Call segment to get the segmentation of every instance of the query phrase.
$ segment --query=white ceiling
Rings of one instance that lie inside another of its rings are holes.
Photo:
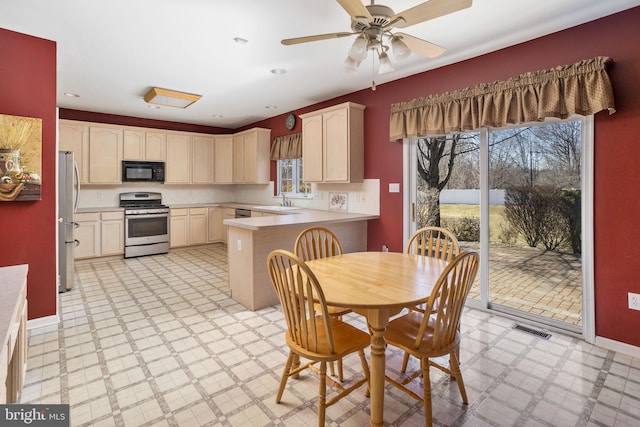
[[[322,101],[370,87],[374,67],[371,53],[354,74],[344,72],[343,63],[354,37],[334,39],[283,47],[281,39],[310,35],[350,31],[350,18],[335,0],[117,0],[101,1],[79,0],[0,0],[0,27],[57,41],[57,106],[64,108],[229,128],[235,128]],[[474,0],[471,8],[400,30],[447,48],[442,56],[430,59],[414,54],[400,63],[390,56],[396,71],[375,77],[376,84],[380,84],[463,60],[554,32],[640,5],[639,0]],[[141,97],[153,86],[203,95],[201,100],[184,110],[167,107],[151,110]],[[384,4],[399,12],[419,4],[422,0],[384,0],[376,3]],[[275,75],[269,71],[276,68],[287,69],[287,74]],[[247,39],[248,43],[242,46],[234,42],[235,37]],[[79,94],[79,98],[64,96],[66,92]]]

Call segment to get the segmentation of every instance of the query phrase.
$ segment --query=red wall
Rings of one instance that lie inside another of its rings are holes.
[[[640,182],[640,69],[640,6],[621,13],[525,43],[445,67],[378,86],[376,92],[369,89],[294,111],[299,114],[345,101],[352,101],[366,105],[365,116],[365,179],[380,179],[380,220],[368,222],[368,250],[378,250],[384,243],[393,251],[402,251],[402,193],[388,193],[388,183],[403,183],[402,144],[388,141],[390,104],[488,82],[507,79],[518,74],[570,64],[597,56],[610,56],[615,62],[609,69],[615,93],[617,112],[610,116],[604,111],[595,116],[595,273],[596,335],[640,347],[640,333],[635,326],[640,325],[640,312],[627,309],[627,292],[640,293],[640,263],[636,261],[640,256],[640,229],[635,221],[640,208],[639,186]],[[286,134],[283,115],[251,125],[271,128],[273,137]],[[295,130],[300,131],[299,122]]]
[[[29,302],[28,316],[32,319],[56,314],[56,213],[55,192],[56,126],[56,46],[54,42],[0,29],[0,114],[42,118],[42,201],[0,203],[0,227],[1,233],[0,266],[20,264],[29,264],[27,295]]]
[[[640,230],[635,221],[639,209],[638,186],[640,179],[640,146],[637,142],[640,129],[640,47],[636,41],[640,39],[640,7],[535,40],[449,66],[378,86],[375,92],[369,89],[293,111],[299,114],[348,100],[366,105],[365,116],[365,178],[380,180],[380,220],[369,221],[368,244],[370,250],[377,250],[384,243],[393,251],[402,251],[402,193],[387,193],[388,184],[392,182],[402,183],[402,143],[388,141],[390,104],[446,91],[459,89],[479,83],[505,79],[523,73],[572,63],[597,56],[608,56],[615,60],[609,71],[614,88],[618,113],[610,116],[604,111],[595,116],[595,278],[596,335],[640,347],[640,335],[636,327],[640,322],[640,312],[627,309],[627,292],[640,293],[640,263],[633,261],[640,257]],[[0,84],[5,97],[4,85],[19,92],[21,99],[40,99],[44,91],[34,91],[33,97],[23,97],[23,91],[15,89],[22,82],[25,90],[33,88],[25,83],[40,79],[36,68],[12,72],[15,77]],[[44,235],[27,223],[28,232],[15,239],[24,247],[24,256],[12,257],[12,263],[38,261],[27,257],[29,250],[40,245],[30,242],[53,234],[53,224]],[[249,125],[272,128],[272,138],[289,133],[284,127],[284,115]],[[8,38],[11,51],[20,52],[30,48],[29,58],[42,41],[17,39]],[[0,32],[0,68],[15,63],[7,61],[5,34]],[[11,214],[25,208],[10,206]],[[53,161],[53,153],[49,151],[44,158]],[[5,110],[5,98],[0,98],[0,107]],[[131,124],[145,125],[143,120],[134,120]],[[45,123],[45,132],[51,131],[52,124]],[[19,102],[11,97],[11,108]],[[302,129],[299,120],[294,131]],[[4,214],[6,208],[0,205],[0,214]],[[44,316],[50,309],[40,309]],[[20,114],[15,111],[2,111],[11,114]],[[38,101],[33,109],[43,106]],[[54,251],[53,241],[47,245]],[[2,265],[10,264],[2,258]]]

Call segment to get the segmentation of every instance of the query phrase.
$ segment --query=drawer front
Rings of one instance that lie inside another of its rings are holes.
[[[190,211],[190,215],[205,215],[206,213],[206,208],[190,208],[189,213]]]
[[[184,216],[188,216],[189,212],[189,209],[185,208],[180,208],[176,209],[171,209],[170,211],[170,215],[171,217]]]
[[[123,220],[124,216],[124,212],[105,212],[101,213],[101,218],[103,221],[108,220]]]
[[[93,221],[99,221],[99,216],[100,214],[96,212],[92,212],[90,213],[76,213],[74,218],[76,222]]]

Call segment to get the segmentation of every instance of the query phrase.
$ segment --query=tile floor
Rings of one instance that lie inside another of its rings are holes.
[[[310,373],[288,383],[281,405],[273,402],[287,351],[283,335],[286,326],[277,306],[252,313],[229,298],[226,264],[226,248],[223,244],[128,260],[102,260],[76,265],[77,287],[61,296],[61,325],[29,331],[28,370],[22,403],[70,403],[72,426],[299,426],[316,424],[317,380]],[[640,360],[594,347],[580,340],[557,334],[546,340],[511,329],[512,321],[489,313],[467,309],[463,317],[462,369],[470,403],[462,406],[457,387],[445,375],[433,370],[434,426],[640,426]],[[424,426],[422,405],[388,385],[385,400],[385,426]],[[327,426],[368,426],[368,403],[362,388],[327,410]],[[387,370],[394,372],[401,361],[401,353],[388,349]],[[357,356],[345,360],[345,378],[361,370]],[[358,327],[366,328],[361,318],[353,314],[346,319]]]

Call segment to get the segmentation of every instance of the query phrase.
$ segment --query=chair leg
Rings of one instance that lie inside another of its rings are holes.
[[[459,364],[457,355],[455,350],[450,353],[450,361],[451,369],[454,374],[464,404],[468,404],[468,400]]]
[[[366,379],[367,387],[365,392],[365,396],[368,397],[370,396],[370,370],[363,350],[360,350],[359,353],[360,358],[363,371],[364,375]]]
[[[343,381],[343,361],[341,357],[337,362],[338,373],[338,377],[341,382]]]
[[[408,365],[409,357],[410,356],[408,352],[405,352],[404,355],[401,370],[402,373],[405,373]]]
[[[300,365],[300,359],[299,355],[294,353],[293,355],[292,364],[290,369],[293,370],[297,369]],[[292,378],[297,379],[299,376],[299,374],[297,373],[293,375]]]
[[[335,376],[334,363],[335,362],[329,362],[330,374],[331,376]]]
[[[324,427],[325,423],[326,401],[326,362],[321,362],[319,372],[320,376],[319,387],[318,410],[318,427]]]
[[[289,352],[282,375],[278,391],[276,398],[276,403],[279,403],[281,401],[282,395],[286,385],[289,376],[291,371],[293,362],[296,355],[292,352]],[[299,358],[298,361],[299,363]]]
[[[432,407],[431,392],[430,375],[429,371],[430,367],[429,359],[421,359],[421,368],[423,379],[423,401],[425,417],[425,427],[432,427]]]

